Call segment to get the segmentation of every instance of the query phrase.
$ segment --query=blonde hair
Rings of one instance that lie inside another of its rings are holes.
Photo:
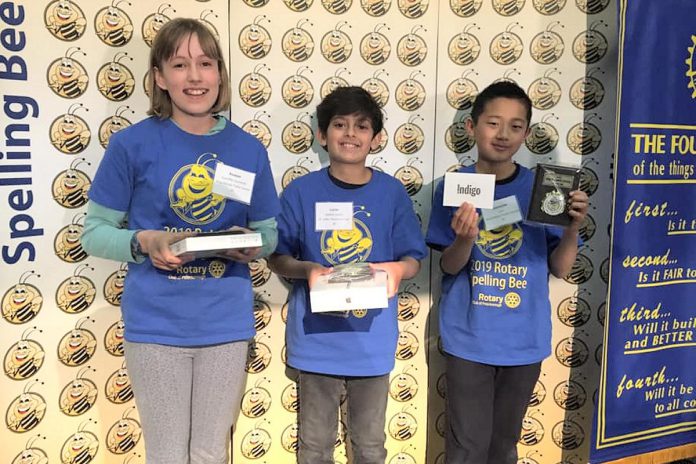
[[[149,57],[149,73],[147,81],[147,86],[150,98],[150,107],[147,112],[148,115],[155,115],[162,119],[170,118],[172,114],[172,103],[168,92],[156,85],[155,78],[156,69],[163,70],[163,64],[175,54],[182,41],[188,37],[196,35],[203,51],[207,57],[217,61],[220,78],[218,97],[211,110],[212,113],[218,113],[229,109],[231,96],[229,77],[220,45],[210,30],[201,22],[195,19],[185,18],[176,18],[166,23],[157,34],[153,43]]]

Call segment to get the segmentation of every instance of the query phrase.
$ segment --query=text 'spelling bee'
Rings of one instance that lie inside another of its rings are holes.
[[[100,40],[109,46],[120,47],[126,44],[131,40],[133,32],[133,24],[130,18],[124,10],[117,6],[123,2],[130,6],[132,4],[125,0],[112,0],[110,7],[105,7],[98,11],[95,17],[95,31]]]
[[[254,114],[253,119],[246,122],[242,125],[242,129],[256,138],[267,148],[270,146],[272,135],[271,131],[267,124],[261,121],[262,116],[270,119],[270,114],[265,111],[260,111]]]
[[[533,0],[533,5],[536,10],[541,14],[546,15],[553,15],[558,13],[564,8],[566,4],[566,0]]]
[[[86,70],[82,64],[71,56],[77,53],[87,55],[78,47],[69,47],[64,56],[53,61],[49,66],[47,72],[47,78],[48,84],[52,91],[61,97],[70,99],[80,97],[86,90],[89,82],[89,78]]]
[[[528,94],[535,109],[548,110],[555,106],[559,101],[561,97],[561,88],[558,82],[550,77],[554,73],[560,73],[555,67],[544,72],[543,77],[538,78],[531,83],[528,89]]]
[[[379,78],[382,74],[389,76],[385,69],[380,69],[374,72],[372,77],[364,81],[360,86],[371,95],[379,107],[382,108],[386,105],[389,99],[389,89],[387,85],[383,80]]]
[[[478,93],[478,89],[475,83],[466,77],[471,73],[478,75],[473,69],[463,71],[460,77],[450,83],[446,92],[446,97],[450,106],[457,110],[462,111],[470,109],[473,105],[473,101]]]
[[[63,311],[69,314],[78,314],[88,309],[93,302],[96,294],[95,284],[89,279],[80,274],[86,269],[95,270],[91,266],[85,264],[77,266],[72,276],[62,282],[58,287],[56,291],[56,305]]]
[[[38,329],[35,326],[24,331],[20,339],[8,349],[4,359],[4,369],[7,376],[14,380],[26,380],[35,374],[42,366],[44,361],[45,353],[41,345],[37,341],[26,338],[34,331]],[[41,334],[43,330],[38,330]]]
[[[46,409],[46,400],[40,395],[30,391],[37,382],[27,382],[22,393],[11,402],[7,410],[5,419],[8,430],[18,433],[23,433],[32,430],[41,422],[45,415]]]
[[[401,441],[407,440],[413,437],[417,430],[417,422],[414,416],[408,412],[410,406],[405,406],[403,409],[392,417],[389,422],[388,427],[389,433],[393,439]]]
[[[586,76],[574,82],[571,86],[569,92],[569,99],[574,106],[582,110],[592,110],[599,106],[602,102],[605,94],[605,90],[601,82],[592,75],[598,72],[604,73],[599,68],[595,68],[588,72]]]
[[[20,276],[18,283],[8,289],[3,296],[2,301],[2,314],[4,319],[13,324],[22,324],[30,321],[35,318],[42,308],[43,298],[40,291],[36,286],[27,283],[28,278],[32,276],[41,277],[34,271],[27,271]]]
[[[549,24],[545,30],[534,37],[530,44],[530,54],[535,61],[541,64],[550,64],[555,62],[562,56],[564,49],[564,44],[560,35],[552,31],[553,27],[561,24],[558,20]]]
[[[284,127],[281,135],[283,146],[292,153],[296,154],[300,154],[309,150],[314,140],[314,135],[310,125],[301,120],[305,117],[311,117],[308,112],[302,112],[297,116],[296,120],[291,122]]]
[[[424,103],[426,96],[425,86],[414,78],[419,75],[426,76],[420,71],[416,71],[410,74],[409,78],[399,83],[396,88],[395,93],[395,99],[400,108],[406,111],[414,111],[419,109]]]
[[[120,61],[125,58],[132,60],[124,51],[116,54],[111,62],[105,64],[99,69],[97,77],[98,81],[98,89],[103,96],[112,101],[122,101],[130,97],[134,90],[135,83],[133,75],[129,68],[122,64]]]
[[[60,205],[66,208],[74,209],[85,205],[88,200],[88,192],[91,186],[91,180],[87,174],[76,167],[82,164],[86,164],[89,166],[91,163],[86,162],[85,158],[77,158],[71,162],[69,169],[59,173],[54,179],[52,183],[52,191],[54,200]]]
[[[372,32],[365,35],[360,42],[360,52],[363,60],[372,65],[380,65],[387,61],[391,52],[391,46],[387,38],[382,33],[378,32],[383,28],[389,29],[385,23],[380,23],[375,26]]]
[[[84,430],[88,422],[84,422],[78,427],[77,432],[66,439],[61,450],[61,464],[87,464],[92,462],[96,456],[99,446],[99,441],[95,434]]]
[[[495,11],[499,14],[503,16],[512,16],[519,13],[524,5],[526,0],[492,0],[492,5]]]
[[[49,462],[47,453],[40,448],[34,447],[34,443],[42,436],[40,434],[29,439],[25,447],[13,460],[10,464],[48,464]]]
[[[479,40],[474,35],[468,32],[473,28],[480,29],[474,22],[464,27],[463,31],[451,38],[448,44],[448,55],[451,61],[459,65],[469,65],[475,61],[480,55],[481,47]]]
[[[353,45],[349,36],[344,32],[340,30],[342,27],[347,26],[350,28],[347,21],[340,21],[334,29],[326,33],[322,38],[320,44],[321,53],[324,58],[331,63],[337,64],[345,62],[350,56],[353,49]]]
[[[462,17],[470,17],[476,14],[480,9],[484,0],[449,0],[450,8],[457,16]]]
[[[246,417],[253,418],[257,418],[263,416],[269,409],[271,405],[271,396],[267,389],[260,387],[264,382],[268,382],[268,378],[264,377],[255,382],[254,387],[245,392],[241,401],[241,411]]]
[[[389,10],[391,6],[392,0],[360,0],[361,6],[364,11],[369,15],[375,17],[379,17],[385,15]]]
[[[69,41],[74,41],[80,38],[84,34],[86,27],[86,21],[84,13],[77,4],[68,0],[56,0],[49,3],[46,8],[44,14],[44,19],[45,25],[49,32],[55,37],[60,40]]]
[[[259,427],[264,424],[262,423],[267,422],[262,419],[255,425],[253,429],[246,433],[242,439],[241,446],[241,451],[243,456],[248,459],[258,459],[264,456],[270,448],[272,440],[270,434],[264,429]]]
[[[406,165],[401,167],[394,173],[394,177],[403,184],[409,196],[415,195],[421,190],[423,183],[423,175],[418,169],[413,166],[416,162],[423,163],[417,158],[412,158],[407,161]]]
[[[397,56],[402,63],[407,66],[417,66],[423,63],[427,55],[428,50],[426,42],[423,38],[415,33],[422,29],[422,30],[426,31],[422,25],[418,25],[411,29],[410,33],[401,38],[397,44]]]
[[[555,127],[548,122],[549,119],[558,118],[552,113],[551,113],[544,116],[540,122],[535,123],[530,127],[529,132],[525,140],[526,147],[533,153],[537,155],[545,155],[553,151],[557,146],[559,139],[559,135]]]
[[[128,417],[129,413],[133,411],[135,407],[127,409],[123,413],[122,418],[112,425],[107,433],[106,440],[107,449],[114,454],[125,454],[135,448],[139,441],[142,435],[142,428],[140,424],[137,420]]]
[[[76,416],[81,415],[90,410],[97,400],[98,394],[98,390],[94,382],[84,376],[87,371],[92,369],[88,367],[79,370],[75,378],[65,386],[61,392],[59,399],[60,408],[63,413],[69,416]]]
[[[125,364],[120,368],[118,369],[110,375],[106,382],[105,389],[105,397],[111,402],[117,404],[122,404],[131,400],[134,396],[129,376]]]
[[[292,108],[298,109],[306,107],[312,101],[314,94],[314,89],[310,81],[301,74],[306,71],[312,72],[310,68],[306,66],[302,66],[296,73],[285,80],[282,86],[282,98],[285,103]]]
[[[517,61],[521,56],[524,48],[520,37],[511,31],[516,26],[522,27],[517,22],[509,24],[505,31],[495,36],[491,42],[489,51],[492,59],[497,63],[503,65],[509,65]]]
[[[249,106],[254,107],[258,107],[266,104],[269,100],[272,92],[271,85],[267,78],[260,73],[261,69],[271,70],[264,64],[260,64],[255,67],[253,71],[242,78],[239,85],[239,95],[243,102]]]
[[[101,123],[98,131],[100,144],[103,148],[107,148],[111,136],[117,132],[133,124],[123,116],[123,113],[128,112],[133,114],[136,113],[127,106],[123,105],[118,108],[113,115],[107,118]]]
[[[266,15],[260,15],[255,17],[252,23],[247,25],[241,29],[238,39],[239,48],[245,56],[251,59],[261,59],[267,56],[270,51],[272,46],[272,42],[270,34],[260,23],[263,21],[271,22]]]
[[[415,19],[420,17],[424,15],[428,8],[429,2],[431,0],[397,0],[397,4],[400,12],[406,17],[410,19]]]
[[[309,158],[305,156],[300,158],[295,165],[286,170],[282,178],[281,185],[284,190],[292,181],[309,173],[311,171],[306,167],[302,165],[305,163],[311,164],[313,163]]]
[[[297,62],[305,61],[311,57],[315,46],[313,38],[307,30],[302,28],[305,24],[314,25],[307,19],[300,19],[296,26],[286,31],[282,38],[281,44],[284,55],[292,61]]]
[[[142,37],[148,47],[152,47],[155,38],[162,26],[172,19],[164,13],[169,10],[176,14],[176,10],[172,8],[171,4],[163,3],[158,6],[157,12],[147,16],[143,22],[142,27]]]
[[[84,229],[83,225],[78,222],[85,218],[85,213],[79,213],[73,217],[71,224],[64,227],[57,234],[54,241],[54,250],[56,255],[62,260],[69,263],[74,263],[82,261],[88,256],[81,244],[80,239]]]
[[[86,321],[95,322],[91,319],[86,317],[81,319],[76,323],[75,328],[66,333],[61,339],[58,345],[58,357],[61,362],[67,366],[72,367],[81,365],[89,361],[95,353],[97,344],[95,335],[90,331],[81,327]]]

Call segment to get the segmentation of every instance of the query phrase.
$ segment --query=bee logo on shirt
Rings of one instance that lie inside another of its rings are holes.
[[[397,56],[402,63],[407,66],[417,66],[423,63],[427,55],[428,49],[425,40],[420,36],[415,33],[424,28],[422,25],[417,25],[412,28],[411,32],[400,39],[397,45]]]
[[[60,408],[63,413],[69,416],[76,416],[84,414],[92,408],[96,401],[98,396],[98,390],[94,382],[84,376],[86,372],[93,369],[87,367],[79,370],[74,380],[70,381],[62,390],[59,399]]]
[[[71,56],[77,53],[87,55],[78,47],[69,47],[64,56],[53,61],[49,66],[47,72],[47,78],[48,84],[52,91],[61,97],[70,99],[79,97],[84,94],[89,82],[89,78],[86,70],[82,64]]]
[[[75,114],[78,110],[83,109],[89,111],[82,103],[70,105],[70,106],[65,114],[55,119],[52,123],[49,130],[49,134],[52,145],[62,153],[70,155],[78,154],[86,149],[91,139],[91,133],[87,122],[82,118]]]
[[[559,83],[550,77],[554,73],[558,73],[557,68],[553,68],[546,71],[543,76],[533,81],[528,88],[528,93],[535,109],[546,110],[553,108],[560,100],[561,96],[561,88]]]
[[[82,234],[84,230],[84,226],[78,222],[84,219],[86,213],[79,213],[73,217],[71,224],[64,227],[57,234],[54,241],[54,250],[56,255],[62,260],[69,263],[74,263],[82,261],[88,257],[82,246],[80,240]]]
[[[460,77],[450,83],[447,89],[446,94],[447,101],[451,107],[457,110],[464,111],[469,109],[473,106],[473,102],[478,92],[478,88],[474,82],[467,78],[467,76],[472,73],[478,74],[472,69],[463,71]]]
[[[46,400],[40,395],[30,391],[37,382],[28,382],[24,387],[23,392],[10,403],[5,417],[7,428],[13,432],[22,433],[32,430],[41,422],[45,415],[46,407]]]
[[[42,366],[44,361],[45,353],[41,345],[37,342],[27,338],[32,332],[36,330],[35,326],[24,331],[19,341],[12,345],[7,351],[3,362],[5,374],[13,380],[26,380],[35,374]]]
[[[415,283],[411,282],[406,286],[404,290],[398,293],[397,304],[397,316],[399,321],[407,321],[411,320],[419,313],[420,307],[420,301],[418,297],[412,289],[417,289],[419,288]]]
[[[109,354],[120,357],[124,356],[124,338],[125,328],[123,320],[120,319],[109,327],[105,333],[104,338],[104,347]]]
[[[361,86],[365,90],[371,95],[379,107],[383,108],[389,100],[389,89],[386,83],[378,77],[382,74],[388,75],[384,69],[380,69],[374,73],[372,77],[364,81]]]
[[[56,305],[63,311],[69,314],[78,314],[88,309],[93,302],[96,294],[95,283],[80,274],[87,269],[94,270],[91,266],[84,264],[77,267],[72,276],[62,282],[58,287],[56,291]]]
[[[301,120],[306,117],[312,118],[311,117],[308,112],[302,112],[297,116],[296,120],[291,122],[284,127],[281,135],[283,146],[292,153],[296,154],[300,154],[309,150],[314,140],[314,135],[310,125]]]
[[[196,163],[183,166],[173,177],[169,185],[169,194],[170,206],[179,217],[190,224],[200,225],[210,223],[219,217],[225,206],[225,197],[212,192],[214,171],[209,165],[216,162],[217,154],[207,152],[202,154],[197,158]]]
[[[66,208],[74,209],[85,205],[88,200],[88,192],[91,185],[91,180],[87,174],[76,167],[83,163],[90,165],[91,163],[86,162],[85,158],[76,158],[71,163],[69,169],[63,171],[56,176],[52,183],[52,191],[54,200],[60,205]]]
[[[592,110],[599,106],[603,100],[605,94],[605,90],[601,82],[592,75],[600,71],[600,67],[588,72],[586,76],[575,81],[571,86],[569,92],[569,97],[572,104],[576,107],[582,110]]]
[[[475,61],[480,55],[481,47],[479,40],[472,34],[468,32],[473,28],[481,29],[474,23],[472,23],[464,27],[462,31],[451,39],[448,45],[448,55],[451,61],[458,65],[469,65]]]
[[[303,163],[307,162],[310,164],[314,163],[306,156],[300,158],[295,165],[289,168],[285,172],[282,177],[281,185],[284,190],[292,181],[309,173],[310,171],[307,167],[303,166]]]
[[[315,45],[314,40],[307,30],[302,28],[305,24],[314,25],[307,19],[301,19],[294,27],[285,32],[282,38],[282,49],[285,56],[292,61],[297,62],[306,61],[312,55]]]
[[[415,19],[420,17],[424,15],[428,8],[429,0],[397,0],[397,4],[400,11],[404,16],[410,19]]]
[[[11,464],[48,464],[49,462],[47,453],[42,449],[34,446],[34,444],[41,435],[37,435],[29,439],[25,447],[13,460]]]
[[[342,21],[336,24],[334,29],[326,33],[322,38],[320,44],[320,50],[323,57],[331,63],[336,64],[343,63],[351,56],[353,48],[353,44],[349,36],[344,32],[340,30],[342,27],[346,26],[350,27],[347,21]]]
[[[86,21],[84,13],[77,4],[69,0],[56,0],[49,3],[44,12],[44,19],[45,25],[49,32],[55,37],[60,40],[67,41],[74,41],[80,38],[84,34],[86,27]]]
[[[289,106],[293,108],[302,108],[306,106],[311,102],[314,95],[314,89],[310,81],[305,77],[301,75],[304,71],[312,72],[310,68],[306,66],[302,66],[296,73],[285,80],[282,86],[282,97],[284,102]]]
[[[575,336],[562,339],[556,346],[555,351],[555,355],[558,362],[567,367],[575,368],[584,365],[589,356],[589,350],[586,344],[582,340]]]
[[[560,12],[565,6],[567,0],[533,0],[533,5],[536,10],[541,14],[549,16]]]
[[[42,294],[36,286],[27,283],[28,278],[35,275],[40,278],[40,274],[36,274],[34,270],[23,273],[20,277],[18,283],[8,289],[3,296],[2,301],[2,316],[8,322],[14,324],[22,324],[30,321],[35,318],[42,308],[43,300]]]
[[[123,113],[127,111],[133,114],[135,113],[130,107],[125,105],[119,107],[113,115],[107,118],[101,123],[98,131],[100,144],[103,148],[107,148],[110,139],[113,134],[131,125],[131,121],[124,117]]]
[[[541,64],[551,64],[557,61],[562,56],[564,49],[564,44],[560,35],[551,29],[560,24],[559,20],[549,24],[544,31],[536,35],[532,40],[530,46],[530,54],[535,61]]]
[[[533,416],[541,411],[535,409],[525,415],[522,422],[522,428],[519,443],[528,446],[536,446],[542,439],[545,432],[542,423]]]
[[[572,284],[579,285],[583,284],[589,280],[594,272],[594,268],[590,259],[582,253],[578,253],[578,254],[569,274],[563,279]]]
[[[298,411],[299,403],[299,398],[298,387],[297,383],[293,382],[286,386],[283,390],[281,394],[281,403],[286,411],[293,413],[295,413]]]
[[[68,437],[64,443],[61,450],[61,464],[87,464],[93,461],[98,451],[99,443],[97,436],[90,432],[84,430],[88,422],[84,422],[78,427],[77,432]]]
[[[576,4],[579,9],[583,12],[587,14],[593,15],[602,12],[609,4],[611,0],[576,0]]]
[[[499,14],[503,16],[512,16],[519,13],[525,4],[525,0],[493,0],[492,3],[494,10]]]
[[[379,32],[383,28],[389,29],[385,23],[378,23],[375,27],[372,32],[365,35],[360,42],[360,52],[363,60],[372,65],[380,65],[387,61],[391,52],[391,46],[386,36]]]
[[[587,398],[587,394],[582,384],[572,379],[572,374],[571,379],[561,382],[554,388],[554,392],[553,394],[555,403],[562,409],[571,411],[580,409],[586,402]]]
[[[574,450],[581,446],[585,437],[584,431],[578,423],[568,418],[555,424],[552,430],[552,437],[555,444],[560,448],[564,450]]]
[[[266,57],[270,51],[272,44],[271,36],[267,29],[260,25],[261,21],[266,21],[270,22],[266,15],[260,15],[255,17],[252,23],[247,25],[241,29],[238,39],[239,48],[245,56],[251,59],[260,59]]]
[[[110,6],[100,9],[95,17],[95,27],[96,35],[107,45],[115,47],[120,47],[126,44],[131,40],[133,32],[133,24],[130,18],[124,10],[118,7],[119,3],[131,4],[125,0],[112,0]]]
[[[134,396],[129,376],[124,362],[122,367],[113,372],[106,381],[105,388],[106,398],[111,402],[115,404],[123,404],[131,400]]]
[[[469,132],[466,121],[470,116],[466,114],[462,114],[455,122],[448,127],[445,136],[445,142],[447,147],[455,154],[461,154],[470,151],[475,145],[475,138]]]
[[[122,294],[124,289],[125,280],[128,270],[127,263],[122,263],[118,270],[109,275],[104,284],[103,292],[105,300],[110,304],[116,306],[120,306]]]
[[[476,14],[480,10],[483,0],[450,0],[450,7],[453,13],[460,17],[470,17]]]
[[[256,423],[253,429],[246,433],[242,439],[241,446],[241,452],[244,457],[248,459],[258,459],[264,456],[269,450],[272,442],[270,434],[264,429],[260,428],[264,423],[268,424],[268,421],[262,420]]]
[[[267,148],[270,146],[272,135],[270,128],[265,123],[261,121],[261,116],[270,118],[270,115],[265,111],[259,111],[254,115],[253,119],[246,122],[242,125],[242,129],[253,136]]]
[[[298,449],[299,428],[296,422],[288,426],[284,429],[281,435],[281,442],[283,449],[290,453],[297,453]]]
[[[112,101],[122,101],[130,97],[134,91],[135,83],[133,74],[130,69],[120,62],[123,58],[133,59],[124,52],[120,52],[116,54],[111,62],[106,63],[99,69],[97,77],[99,91],[103,96]]]
[[[425,75],[419,71],[414,71],[409,77],[409,78],[399,83],[395,91],[396,101],[400,108],[406,111],[414,111],[420,108],[424,103],[426,96],[425,87],[418,81],[414,79],[418,74]]]
[[[543,383],[539,380],[537,380],[528,404],[528,407],[534,407],[538,406],[545,400],[547,393],[546,388]]]
[[[591,309],[588,302],[578,296],[581,291],[576,291],[572,296],[567,297],[560,302],[557,308],[557,315],[559,320],[565,325],[571,327],[578,327],[582,326],[588,322],[591,316]]]
[[[424,131],[414,122],[419,119],[424,120],[420,115],[414,115],[409,118],[408,122],[398,127],[394,136],[394,143],[397,149],[404,154],[409,155],[416,153],[423,147],[424,141]]]
[[[608,41],[606,37],[596,29],[600,24],[606,27],[606,23],[600,20],[591,24],[589,28],[580,34],[574,39],[572,47],[573,53],[576,59],[582,63],[589,64],[594,64],[601,60],[606,54],[608,50]]]
[[[418,351],[419,343],[417,336],[411,332],[412,328],[417,328],[416,324],[411,324],[399,332],[397,342],[395,357],[402,362],[413,358]]]
[[[254,298],[253,307],[254,321],[255,321],[254,325],[257,332],[261,331],[267,327],[270,322],[272,315],[271,307],[264,299],[264,295],[260,293],[256,293]]]
[[[497,63],[503,65],[509,65],[517,61],[520,57],[523,51],[523,46],[521,38],[516,34],[512,32],[513,28],[520,25],[516,22],[508,25],[505,31],[495,36],[491,42],[490,47],[490,57]]]
[[[423,175],[418,169],[413,166],[416,162],[423,163],[417,158],[412,158],[407,161],[406,165],[402,166],[394,173],[394,177],[402,183],[408,195],[412,196],[416,194],[421,190],[423,183]]]
[[[247,373],[254,374],[260,373],[267,368],[270,364],[272,356],[270,348],[265,344],[257,340],[262,337],[257,336],[249,342],[248,354],[245,369]]]
[[[264,64],[260,64],[255,67],[253,71],[242,78],[239,85],[239,95],[243,102],[249,106],[254,107],[258,107],[262,106],[268,102],[270,98],[272,90],[271,85],[267,78],[259,72],[265,68],[269,71],[271,70]]]
[[[486,257],[494,259],[502,259],[512,257],[518,252],[523,240],[523,232],[519,224],[515,223],[500,227],[500,228],[489,230],[480,230],[479,235],[476,241],[476,245],[479,249]]]
[[[412,364],[403,369],[402,372],[393,377],[389,386],[389,393],[392,399],[399,402],[404,402],[411,401],[416,395],[418,391],[418,384],[415,378],[408,372],[411,370],[417,370]]]
[[[66,333],[61,339],[58,345],[58,357],[61,362],[67,366],[72,367],[81,365],[89,361],[95,353],[97,344],[95,335],[90,331],[81,327],[86,322],[96,322],[87,317],[81,319],[76,323],[75,328]]]
[[[348,230],[329,230],[323,231],[320,238],[321,248],[321,253],[328,262],[333,265],[347,263],[365,262],[370,255],[373,245],[373,241],[371,233],[366,224],[357,217],[360,214],[364,214],[368,219],[372,214],[366,210],[364,206],[355,205],[354,208],[352,229]]]
[[[399,412],[391,418],[388,424],[388,429],[391,437],[399,441],[407,440],[413,437],[417,430],[417,422],[414,416],[408,412],[407,412],[412,406],[407,405]]]
[[[241,411],[246,417],[253,418],[257,418],[263,416],[269,409],[271,405],[271,396],[269,392],[260,386],[265,382],[268,382],[268,378],[264,377],[255,382],[254,387],[245,392],[241,401]]]
[[[272,274],[272,273],[265,258],[258,258],[258,259],[250,261],[248,265],[249,266],[251,282],[253,287],[256,288],[260,287],[266,284],[269,280]]]
[[[114,454],[124,454],[129,452],[137,445],[142,435],[142,428],[139,422],[134,419],[128,417],[129,413],[133,411],[135,407],[127,409],[123,414],[122,418],[112,425],[107,433],[106,440],[107,449]]]
[[[156,14],[155,12],[147,16],[143,22],[142,27],[142,37],[148,47],[152,47],[155,38],[162,26],[172,19],[165,14],[169,9],[176,14],[176,10],[172,8],[171,4],[163,3],[158,6]]]

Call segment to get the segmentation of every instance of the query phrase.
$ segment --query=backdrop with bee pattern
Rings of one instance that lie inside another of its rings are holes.
[[[531,133],[515,159],[527,167],[543,161],[582,166],[581,188],[590,196],[590,212],[582,229],[584,245],[567,280],[552,280],[553,355],[546,360],[528,409],[519,446],[520,463],[587,463],[594,398],[596,394],[607,275],[610,174],[614,136],[616,60],[616,6],[613,0],[213,0],[128,3],[124,0],[16,0],[1,3],[0,78],[4,95],[0,155],[0,194],[10,207],[1,207],[2,267],[0,342],[4,374],[0,376],[3,458],[11,463],[145,463],[142,433],[123,357],[119,304],[128,265],[89,257],[79,245],[90,184],[111,134],[143,118],[148,105],[145,86],[148,50],[161,24],[177,16],[197,17],[215,32],[227,52],[233,94],[230,118],[267,146],[279,192],[293,179],[326,165],[327,156],[314,139],[316,103],[336,85],[361,85],[377,99],[386,116],[382,145],[368,157],[368,164],[402,181],[424,228],[427,223],[433,186],[446,171],[475,162],[476,150],[464,127],[476,93],[495,79],[513,79],[530,93],[534,106]],[[403,283],[399,296],[399,338],[387,412],[387,463],[443,463],[444,405],[444,362],[439,345],[436,304],[439,293],[439,255],[433,254],[415,279]],[[288,285],[270,272],[264,259],[250,264],[255,296],[256,335],[247,362],[248,381],[232,443],[233,462],[293,463],[297,445],[297,390],[291,374],[285,371],[284,326]],[[336,439],[336,462],[348,463],[343,425]]]

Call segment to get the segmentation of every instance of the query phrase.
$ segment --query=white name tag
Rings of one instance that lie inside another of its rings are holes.
[[[516,196],[512,195],[495,201],[492,209],[482,209],[481,212],[484,220],[485,230],[490,230],[497,229],[506,225],[516,223],[522,221],[522,216]]]
[[[495,188],[495,175],[491,174],[461,173],[446,173],[444,177],[444,185],[443,206],[454,207],[459,207],[463,202],[467,202],[478,208],[492,208]]]
[[[330,230],[352,230],[353,226],[353,202],[317,202],[315,205],[315,228],[317,231]]]
[[[218,194],[230,199],[246,204],[250,204],[256,174],[226,165],[219,161],[216,166],[213,182],[213,193]]]

